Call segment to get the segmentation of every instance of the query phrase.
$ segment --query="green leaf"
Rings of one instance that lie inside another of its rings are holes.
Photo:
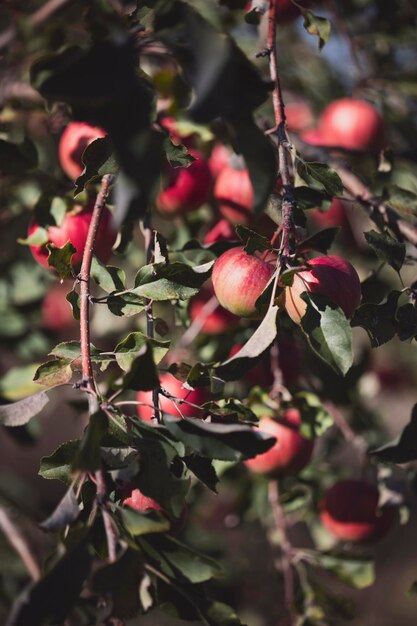
[[[203,283],[210,277],[214,260],[202,265],[193,267],[184,263],[174,262],[168,265],[162,263],[144,266],[138,273],[135,279],[135,288],[130,292],[139,296],[157,301],[176,299],[187,299],[197,294]]]
[[[196,477],[201,482],[206,485],[209,489],[215,493],[217,493],[216,487],[219,480],[211,460],[196,454],[191,454],[182,458],[188,468]]]
[[[147,344],[148,345],[152,346],[155,363],[159,363],[169,351],[170,341],[162,341],[148,338],[147,336],[140,332],[132,332],[115,347],[114,351],[117,362],[120,368],[127,372],[130,370],[134,361],[142,352]]]
[[[172,167],[176,168],[183,167],[188,167],[196,158],[191,154],[190,154],[185,146],[181,144],[174,144],[170,137],[167,137],[164,143],[165,150],[168,161]]]
[[[72,470],[82,470],[86,472],[95,471],[101,467],[101,456],[100,447],[108,428],[108,417],[102,412],[97,412],[90,416],[89,422],[85,430],[77,451],[72,460]]]
[[[342,181],[336,171],[331,168],[326,164],[317,162],[303,162],[298,159],[297,166],[297,172],[299,176],[309,184],[319,183],[330,196],[342,195],[344,189]]]
[[[278,306],[271,306],[259,326],[250,338],[236,354],[215,368],[216,374],[221,378],[225,380],[234,380],[238,379],[253,366],[253,359],[259,358],[270,346],[276,337],[277,333],[277,326],[276,322],[278,310]]]
[[[254,254],[255,251],[264,251],[273,249],[269,241],[269,239],[255,232],[243,225],[237,224],[235,228],[236,233],[243,243],[245,251],[249,254]]]
[[[75,320],[79,321],[80,317],[80,296],[78,292],[74,289],[73,289],[66,295],[66,299],[70,304],[72,308],[72,313]]]
[[[170,531],[171,524],[167,517],[157,510],[150,510],[146,512],[136,510],[129,506],[125,506],[119,508],[123,523],[130,534],[134,536],[139,536],[154,533],[162,533]]]
[[[336,236],[340,231],[340,227],[333,228],[327,228],[316,233],[304,240],[297,244],[297,250],[300,254],[304,251],[314,250],[326,254],[332,245]]]
[[[71,485],[50,516],[39,524],[41,528],[46,531],[52,532],[60,530],[72,523],[78,518],[80,511],[76,496]]]
[[[255,456],[269,449],[275,443],[275,438],[267,435],[250,426],[238,423],[220,423],[208,422],[193,418],[178,418],[168,415],[164,415],[164,424],[172,435],[200,456],[227,461],[237,461]]]
[[[129,369],[123,378],[122,387],[124,389],[131,389],[135,391],[150,391],[159,386],[159,377],[157,368],[153,356],[153,351],[151,342],[147,341],[132,362]]]
[[[145,307],[145,303],[144,299],[131,292],[127,292],[121,295],[110,295],[107,301],[107,305],[111,313],[118,316],[124,316],[129,317],[141,313]]]
[[[395,270],[399,272],[405,260],[406,248],[405,243],[399,241],[391,235],[388,231],[384,231],[384,233],[379,233],[376,231],[372,230],[364,233],[366,240],[379,259],[384,262],[389,264]]]
[[[74,270],[72,264],[72,257],[76,250],[76,249],[69,240],[65,245],[60,248],[57,247],[52,244],[46,244],[49,251],[48,264],[56,270],[60,278],[65,279],[73,277]]]
[[[24,398],[31,394],[39,392],[39,384],[33,382],[33,378],[40,364],[30,364],[11,368],[0,380],[0,395],[5,399],[9,401],[16,401]]]
[[[0,425],[11,427],[21,426],[28,423],[31,418],[40,413],[49,401],[49,396],[43,391],[40,392],[8,405],[0,405]]]
[[[92,261],[91,270],[91,276],[99,287],[108,293],[125,289],[125,274],[123,270],[117,267],[107,266],[102,263],[94,256]]]
[[[60,480],[69,485],[71,481],[71,469],[73,460],[79,448],[80,440],[71,440],[61,445],[54,451],[52,455],[41,458],[39,474],[42,478],[52,480]]]
[[[367,303],[360,306],[355,313],[351,323],[353,327],[359,326],[363,328],[367,333],[371,342],[371,347],[379,347],[393,338],[397,331],[396,314],[399,298],[402,292],[396,291],[392,291],[388,296],[385,302],[378,304]]]
[[[353,361],[352,336],[351,327],[342,310],[322,294],[303,292],[300,297],[307,303],[307,309],[301,320],[301,327],[306,336],[313,351],[337,373],[344,375],[349,371]]]
[[[315,15],[311,11],[307,10],[302,10],[302,14],[304,18],[304,22],[303,25],[305,29],[309,34],[314,35],[318,37],[318,45],[320,51],[327,42],[330,36],[331,30],[331,24],[329,20],[325,18]]]
[[[333,424],[333,418],[323,405],[319,397],[313,393],[309,392],[298,392],[293,397],[291,404],[297,407],[300,412],[302,421],[300,427],[300,434],[309,439],[322,436]]]
[[[233,609],[229,606],[222,602],[213,601],[207,608],[206,614],[211,626],[244,626]]]
[[[118,165],[113,153],[114,149],[109,136],[102,138],[97,138],[89,144],[83,152],[82,159],[84,166],[84,172],[75,180],[75,187],[74,196],[82,192],[88,183],[107,174],[116,174],[118,171]]]
[[[330,572],[346,584],[357,589],[363,589],[372,585],[375,579],[375,569],[373,560],[365,556],[361,558],[343,554],[341,555],[330,553],[321,553],[308,551],[308,561],[312,564],[324,569]]]
[[[405,427],[400,435],[392,441],[374,450],[370,451],[370,454],[376,456],[378,460],[384,462],[401,464],[416,460],[417,458],[417,405],[414,405],[412,412],[410,421]]]
[[[34,381],[46,387],[52,387],[64,384],[68,384],[72,379],[73,373],[70,360],[65,358],[56,358],[39,366],[34,375]]]

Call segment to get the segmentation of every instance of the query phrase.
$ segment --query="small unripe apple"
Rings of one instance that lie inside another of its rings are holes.
[[[77,207],[75,211],[66,214],[62,222],[59,226],[51,226],[47,227],[48,242],[58,247],[63,247],[69,240],[76,250],[72,258],[72,264],[75,271],[79,270],[81,266],[83,255],[93,211],[93,204],[86,207]],[[105,263],[110,257],[112,253],[112,248],[117,236],[117,232],[114,225],[111,212],[105,207],[103,211],[102,216],[95,243],[94,253],[98,259]],[[38,263],[47,269],[53,269],[48,263],[49,252],[45,244],[41,246],[35,245],[30,246],[31,252]],[[33,235],[40,225],[33,219],[28,228],[28,236]]]
[[[237,240],[237,236],[234,228],[230,222],[225,219],[221,219],[207,232],[203,239],[203,244],[211,244],[216,242],[221,241]]]
[[[217,304],[216,308],[206,316],[200,331],[208,335],[216,335],[224,333],[236,326],[240,319],[222,307],[216,300]],[[212,298],[216,298],[212,289],[205,289],[190,300],[189,307],[189,311],[191,323],[204,314],[203,309]]]
[[[46,294],[42,302],[41,308],[42,320],[42,326],[47,329],[54,332],[61,333],[67,331],[74,330],[80,324],[74,318],[72,314],[72,308],[70,304],[66,299],[66,295],[72,290],[73,282],[69,281],[65,281],[62,283],[54,283]]]
[[[323,145],[336,146],[348,149],[371,152],[376,151],[382,147],[384,140],[384,126],[382,117],[376,108],[367,101],[348,98],[343,98],[334,101],[325,108],[321,115],[319,123],[319,131]]]
[[[206,202],[210,195],[212,182],[212,178],[210,170],[204,155],[199,151],[191,149],[189,153],[197,159],[187,167],[176,168],[168,166],[168,182],[166,186],[158,195],[156,201],[156,207],[161,214],[166,217],[173,217],[186,214],[196,210]]]
[[[334,536],[343,541],[360,542],[378,539],[385,535],[394,524],[396,517],[396,510],[388,507],[378,510],[379,493],[375,485],[359,480],[348,479],[339,481],[327,490],[320,504],[320,518],[322,523]]]
[[[74,179],[78,178],[81,174],[84,168],[82,161],[82,155],[84,151],[91,142],[98,138],[102,138],[107,135],[104,130],[98,127],[93,127],[83,122],[74,122],[68,124],[61,136],[58,149],[60,163],[62,168],[69,178]]]
[[[173,396],[180,399],[199,406],[209,401],[209,394],[205,389],[199,388],[189,391],[182,387],[182,382],[177,379],[171,374],[167,372],[160,375],[160,386]],[[204,410],[185,403],[177,403],[171,399],[159,393],[159,406],[162,413],[166,413],[178,417],[191,417],[202,418]],[[139,391],[136,396],[136,400],[146,404],[137,406],[137,413],[142,421],[152,422],[152,416],[154,415],[152,395],[152,391]]]
[[[299,324],[306,311],[307,305],[301,297],[301,293],[308,292],[322,294],[326,296],[343,310],[347,318],[352,317],[361,300],[361,289],[359,277],[353,266],[343,258],[335,255],[311,259],[308,263],[309,268],[294,275],[293,285],[284,289],[283,301],[288,314],[295,323]]]
[[[277,439],[276,443],[267,451],[251,459],[245,461],[246,466],[254,473],[263,474],[267,474],[273,476],[290,473],[299,473],[310,461],[314,447],[314,441],[303,437],[299,432],[299,428],[301,423],[301,416],[297,409],[290,408],[283,412],[278,421],[269,417],[264,417],[259,420],[259,430],[264,433],[275,436]]]
[[[212,279],[214,291],[220,303],[224,308],[238,316],[250,318],[259,317],[259,313],[255,305],[256,301],[266,287],[274,272],[276,265],[276,256],[268,251],[263,253],[257,252],[253,255],[247,254],[243,247],[236,247],[225,252],[216,261],[213,268]]]

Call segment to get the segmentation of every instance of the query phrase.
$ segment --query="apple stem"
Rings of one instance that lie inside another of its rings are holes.
[[[291,618],[291,624],[293,624],[294,588],[294,579],[292,565],[292,559],[294,550],[288,537],[286,516],[280,501],[280,493],[278,480],[270,480],[268,484],[268,498],[277,531],[279,532],[280,540],[282,571],[284,582],[284,592],[285,606]]]
[[[145,239],[146,261],[147,265],[151,263],[154,256],[155,234],[152,227],[150,211],[148,210],[144,216],[143,225],[143,230]],[[147,327],[147,334],[150,339],[154,339],[154,328],[153,305],[152,300],[148,300],[145,308]],[[154,419],[157,423],[161,423],[161,416],[159,406],[159,389],[158,387],[152,390],[152,398],[154,413]]]
[[[269,7],[267,44],[269,52],[269,60],[270,74],[274,87],[272,94],[276,126],[270,131],[276,134],[278,142],[278,152],[279,174],[281,178],[283,191],[281,195],[282,199],[281,207],[282,217],[282,234],[280,254],[286,261],[293,254],[295,237],[295,228],[293,216],[296,205],[293,182],[290,172],[292,160],[290,151],[291,147],[286,130],[286,122],[285,107],[279,75],[276,45],[276,32],[278,0],[270,0]]]

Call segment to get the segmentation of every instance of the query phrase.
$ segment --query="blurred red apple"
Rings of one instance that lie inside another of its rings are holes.
[[[208,231],[204,237],[203,242],[205,244],[211,244],[220,241],[237,240],[237,236],[234,228],[230,222],[225,219],[221,219]]]
[[[317,227],[322,228],[329,228],[339,226],[343,228],[348,226],[349,224],[344,207],[343,202],[337,198],[333,198],[331,205],[327,211],[321,211],[317,209],[312,209],[309,213]]]
[[[279,417],[279,421],[268,417],[261,418],[259,422],[259,430],[264,433],[275,436],[278,440],[268,451],[244,462],[253,473],[273,475],[274,476],[286,473],[299,473],[310,461],[314,447],[314,441],[303,437],[299,432],[299,428],[301,423],[301,416],[297,409],[290,408],[284,411]]]
[[[168,168],[168,182],[166,186],[158,195],[156,201],[156,207],[161,214],[166,217],[173,217],[186,214],[197,209],[207,201],[210,195],[212,182],[212,176],[206,160],[203,154],[196,150],[190,149],[189,153],[197,159],[187,167],[174,168],[170,166]]]
[[[337,538],[344,541],[360,542],[378,539],[385,535],[392,527],[396,518],[396,511],[392,508],[385,508],[378,510],[379,493],[375,485],[359,480],[348,479],[339,481],[326,491],[325,495],[320,504],[320,518],[323,525]]]
[[[361,290],[360,281],[356,271],[350,263],[341,257],[333,255],[311,259],[308,263],[309,268],[294,275],[293,286],[285,287],[283,301],[288,314],[296,324],[300,324],[302,318],[305,313],[307,305],[300,295],[306,291],[325,295],[343,310],[347,318],[352,317],[361,300]]]
[[[241,317],[256,318],[260,315],[255,305],[257,299],[265,289],[275,269],[276,263],[276,256],[268,251],[261,254],[257,252],[253,255],[247,254],[243,247],[236,247],[225,252],[219,257],[213,267],[212,280],[215,293],[221,305],[229,311]]]
[[[285,107],[286,122],[288,130],[297,133],[304,131],[309,128],[311,128],[314,123],[314,117],[310,105],[305,101],[300,100],[288,103]]]
[[[74,122],[69,123],[62,134],[59,144],[58,151],[60,163],[62,168],[69,178],[74,179],[78,178],[81,174],[84,168],[82,161],[82,155],[87,146],[93,141],[98,138],[102,138],[107,135],[104,130],[98,127],[93,127],[83,122]]]
[[[189,391],[182,387],[182,382],[177,379],[171,374],[167,372],[160,375],[160,386],[173,396],[180,399],[199,406],[209,401],[209,394],[205,389],[199,388]],[[159,404],[161,412],[180,417],[191,417],[202,418],[204,410],[182,403],[174,403],[176,401],[159,394]],[[137,406],[137,412],[140,419],[148,422],[152,422],[152,416],[154,415],[152,395],[152,391],[139,391],[136,396],[136,400],[146,404]]]
[[[214,179],[218,176],[223,169],[229,165],[230,158],[233,153],[231,149],[222,143],[216,142],[213,148],[208,162],[210,170]]]
[[[70,304],[66,299],[66,294],[72,290],[73,281],[65,281],[62,283],[54,283],[44,297],[41,307],[42,321],[42,326],[47,329],[54,332],[60,333],[77,328],[79,324],[74,318],[72,314],[72,308]]]
[[[190,300],[189,307],[189,311],[191,322],[193,322],[198,318],[204,314],[205,318],[200,330],[207,335],[218,335],[232,329],[239,322],[239,318],[220,306],[217,300],[213,290],[205,289]],[[214,297],[216,304],[214,310],[206,315],[203,309]]]
[[[83,208],[79,206],[73,211],[66,214],[62,222],[59,226],[49,226],[47,230],[48,242],[58,247],[63,247],[69,240],[76,249],[76,251],[72,257],[72,264],[76,272],[80,269],[94,205],[90,205]],[[111,212],[105,207],[103,211],[101,220],[96,239],[94,252],[97,258],[105,263],[110,257],[112,253],[112,248],[117,236],[117,232],[114,225]],[[53,269],[48,263],[49,252],[45,244],[41,246],[35,245],[30,246],[31,252],[38,263],[47,269]],[[28,228],[28,236],[33,235],[40,225],[33,219]]]
[[[214,186],[214,197],[217,203],[220,213],[231,222],[235,224],[240,224],[249,225],[254,218],[254,198],[253,187],[250,179],[248,170],[246,168],[238,169],[227,164],[219,173]]]

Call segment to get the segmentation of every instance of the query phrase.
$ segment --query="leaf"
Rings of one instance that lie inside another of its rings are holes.
[[[270,307],[261,323],[253,334],[243,347],[233,356],[215,368],[216,374],[225,381],[238,379],[253,366],[253,359],[261,357],[263,353],[267,350],[274,340],[277,334],[277,328],[276,321],[278,310],[277,306]]]
[[[331,168],[326,164],[317,162],[305,162],[297,161],[297,172],[301,178],[311,185],[316,180],[330,196],[342,195],[344,189],[342,181],[336,171]]]
[[[396,316],[397,320],[397,332],[398,336],[401,341],[405,341],[417,335],[417,311],[415,305],[408,303],[399,307],[397,310]]]
[[[311,11],[307,10],[302,10],[302,14],[304,18],[304,22],[303,25],[305,29],[309,34],[314,35],[318,37],[318,45],[320,51],[327,42],[330,36],[331,30],[331,24],[329,20],[325,18],[315,15]]]
[[[83,191],[88,183],[107,174],[116,174],[118,171],[118,166],[113,153],[114,149],[109,136],[102,138],[98,138],[91,142],[85,149],[82,156],[82,161],[84,165],[84,170],[80,176],[76,179],[74,195],[75,196]]]
[[[397,291],[393,291],[388,296],[385,302],[378,304],[367,303],[360,306],[355,313],[351,323],[353,327],[359,326],[363,328],[367,333],[371,342],[371,347],[379,347],[393,338],[397,332],[396,313],[398,302],[401,292]]]
[[[213,601],[207,608],[206,614],[208,619],[211,626],[244,626],[238,617],[233,608],[229,606],[222,602]]]
[[[78,292],[74,289],[73,289],[66,295],[66,299],[70,304],[72,308],[72,312],[74,319],[79,321],[80,317],[80,296]]]
[[[367,557],[357,558],[346,555],[341,555],[329,553],[321,553],[308,551],[308,561],[314,565],[318,566],[330,572],[346,584],[357,589],[363,589],[372,585],[375,579],[375,569],[373,560]]]
[[[351,327],[342,310],[322,294],[303,292],[300,297],[307,303],[307,309],[301,320],[301,327],[304,332],[313,351],[337,373],[345,375],[351,367],[353,361],[352,338]]]
[[[250,426],[239,423],[211,423],[193,418],[178,418],[168,415],[164,415],[164,424],[172,435],[200,456],[227,461],[237,461],[255,456],[269,449],[275,443],[275,438],[267,435]]]
[[[209,278],[214,261],[211,261],[202,265],[193,267],[184,263],[174,262],[168,265],[162,263],[144,266],[138,273],[135,280],[135,288],[130,292],[139,296],[157,301],[176,299],[184,300],[196,295],[204,282]]]
[[[146,512],[136,510],[128,506],[124,506],[119,509],[124,525],[130,534],[134,536],[139,536],[151,533],[162,533],[170,531],[171,524],[167,517],[157,510],[150,510]]]
[[[174,144],[170,137],[167,137],[164,143],[165,153],[166,151],[166,156],[170,165],[175,168],[184,167],[188,167],[196,158],[191,154],[190,154],[185,146],[181,144]]]
[[[170,341],[162,341],[148,338],[147,336],[140,332],[132,332],[115,347],[114,351],[117,362],[120,368],[127,372],[131,370],[132,364],[138,355],[139,355],[146,345],[152,346],[155,363],[159,363],[169,351]]]
[[[145,303],[144,299],[131,292],[127,292],[121,295],[110,295],[107,300],[107,305],[111,313],[118,316],[125,316],[129,317],[141,313],[145,307]]]
[[[245,251],[249,254],[254,254],[255,251],[264,251],[273,249],[268,239],[243,225],[237,224],[235,227],[236,234],[241,240],[244,244]]]
[[[31,418],[40,413],[49,401],[49,396],[43,391],[40,392],[8,405],[0,405],[0,425],[11,427],[21,426],[29,422]]]
[[[73,460],[79,448],[80,440],[71,440],[61,445],[54,451],[52,455],[41,458],[39,474],[42,478],[52,480],[60,480],[68,485],[71,481],[71,468]]]
[[[89,551],[86,536],[72,550],[68,552],[36,583],[29,585],[16,599],[6,622],[5,626],[42,626],[46,623],[63,623],[72,607],[79,597],[83,584],[90,572],[92,557]]]
[[[304,251],[314,250],[326,254],[333,243],[335,238],[340,231],[340,227],[333,228],[327,228],[316,233],[304,240],[297,244],[297,250],[300,254]]]
[[[395,439],[389,443],[369,452],[369,454],[377,457],[377,459],[383,462],[394,463],[400,464],[409,462],[417,459],[417,405],[414,405],[412,412],[410,421],[405,427],[400,435]]]
[[[91,270],[91,276],[99,287],[108,293],[125,289],[125,275],[123,270],[117,267],[107,266],[102,263],[94,256],[92,261]]]
[[[295,186],[294,192],[298,208],[304,211],[310,209],[324,206],[328,208],[331,204],[332,196],[324,191],[304,186]]]
[[[73,277],[72,255],[76,252],[76,249],[69,240],[65,245],[59,248],[52,244],[48,244],[46,246],[49,251],[49,255],[47,259],[49,265],[55,269],[61,279],[65,279]]]
[[[405,260],[406,248],[405,243],[399,241],[391,235],[388,231],[384,231],[384,233],[379,233],[376,231],[372,230],[364,233],[367,242],[380,260],[389,264],[395,270],[399,272]]]
[[[77,451],[72,460],[72,470],[82,470],[86,472],[95,471],[101,467],[101,460],[100,447],[108,427],[108,418],[103,412],[96,412],[90,416],[89,422],[85,430]]]
[[[151,342],[147,341],[132,362],[131,361],[130,367],[123,378],[122,387],[124,389],[131,389],[135,391],[150,391],[159,386],[159,377],[157,368],[153,356],[153,351]]]
[[[34,381],[46,387],[52,387],[64,384],[68,384],[71,381],[73,374],[71,367],[71,361],[68,359],[62,358],[58,358],[47,362],[39,366],[35,373]]]
[[[206,485],[209,489],[215,493],[217,493],[216,485],[220,481],[210,459],[196,454],[191,454],[182,458],[188,468],[196,477],[201,482]]]
[[[322,436],[333,424],[333,419],[331,415],[323,405],[319,397],[310,392],[298,392],[293,397],[292,404],[298,408],[301,415],[300,434],[308,439],[310,439]]]
[[[51,515],[47,519],[40,523],[40,526],[43,530],[53,532],[64,528],[76,520],[80,512],[77,500],[72,485],[67,491],[64,496],[56,507]]]

